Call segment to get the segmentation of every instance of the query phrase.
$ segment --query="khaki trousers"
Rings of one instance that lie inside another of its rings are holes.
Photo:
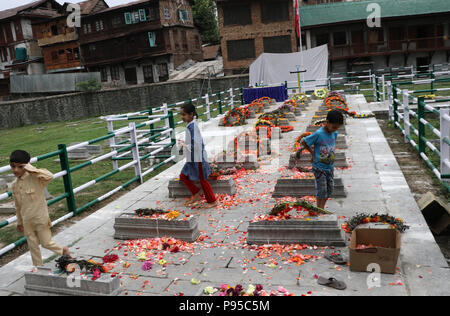
[[[63,247],[58,244],[52,240],[52,235],[50,227],[48,224],[44,224],[24,223],[24,233],[27,239],[28,246],[31,254],[32,260],[34,266],[43,266],[42,256],[39,245],[42,245],[42,247],[51,251],[59,255],[63,255]]]

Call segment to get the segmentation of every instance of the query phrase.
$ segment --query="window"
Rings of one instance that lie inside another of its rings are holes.
[[[126,12],[125,14],[124,12],[125,22],[127,24],[132,24],[132,17],[130,12]]]
[[[83,27],[84,34],[88,34],[92,32],[91,25],[90,23],[86,23],[88,24],[84,24]]]
[[[113,16],[112,23],[112,27],[115,28],[119,27],[121,26],[123,22],[122,21],[122,17],[120,16],[115,16],[114,18]]]
[[[225,4],[223,8],[224,25],[252,25],[251,10],[250,4],[247,1],[246,3],[232,4]]]
[[[132,17],[133,15],[133,23],[139,23],[140,21],[140,15],[138,11],[134,11]]]
[[[103,82],[107,82],[108,78],[107,69],[106,67],[102,67],[100,68],[101,80]]]
[[[114,80],[120,80],[120,70],[119,66],[111,66],[111,79]]]
[[[162,81],[167,81],[169,79],[168,68],[168,67],[166,63],[163,63],[158,65],[159,73],[159,80]]]
[[[70,61],[74,60],[74,57],[73,52],[71,48],[67,48],[69,49],[66,49],[67,60]]]
[[[94,44],[90,44],[89,47],[89,51],[93,52],[94,51],[96,50],[96,45]]]
[[[346,32],[344,31],[342,32],[337,32],[333,33],[333,44],[334,46],[345,45],[347,44],[347,39]]]
[[[179,17],[181,21],[186,22],[184,21],[189,21],[189,15],[188,11],[184,10],[179,10]]]
[[[64,49],[58,51],[59,56],[60,55],[62,55],[66,52],[63,50]]]
[[[324,45],[329,43],[329,34],[327,33],[322,33],[324,34],[320,34],[316,35],[316,46],[319,46]]]
[[[158,46],[156,44],[156,33],[154,32],[148,32],[149,45],[150,47],[154,47]]]
[[[146,21],[146,13],[145,9],[139,9],[139,18],[141,22]]]
[[[103,21],[101,20],[99,20],[95,22],[96,31],[99,31],[104,29],[103,25]]]
[[[264,0],[261,6],[261,17],[263,23],[268,23],[284,21],[289,21],[289,1],[282,1]]]
[[[251,39],[247,40],[241,40],[227,41],[228,56],[228,60],[233,61],[256,58],[255,57],[255,43],[254,39]]]
[[[58,30],[57,25],[52,25],[51,28],[51,32],[53,36],[59,35],[58,34]]]
[[[153,66],[151,65],[145,65],[147,66],[143,66],[144,82],[147,83],[152,83],[154,82],[153,75]]]
[[[267,37],[263,38],[264,48],[264,52],[267,53],[292,53],[291,38],[288,34],[287,36]]]
[[[75,60],[79,60],[80,58],[79,49],[78,47],[73,49],[74,57]]]
[[[170,10],[168,8],[164,8],[164,17],[166,20],[170,20],[171,16],[170,14]]]
[[[53,61],[58,60],[58,53],[57,51],[53,51],[52,50],[51,55]]]

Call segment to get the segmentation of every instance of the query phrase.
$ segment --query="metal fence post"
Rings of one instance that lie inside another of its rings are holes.
[[[115,148],[116,143],[115,141],[115,137],[111,137],[109,140],[109,142],[110,150],[112,151],[116,150],[116,146]],[[111,121],[107,119],[107,128],[109,133],[113,133],[114,132],[113,121]],[[112,161],[113,169],[116,170],[120,167],[118,167],[118,162],[119,161],[112,159],[117,157],[117,155],[115,155],[111,157]]]
[[[209,94],[206,94],[205,98],[206,106],[207,121],[209,121],[211,119],[210,106]]]
[[[385,76],[383,73],[382,78],[382,92],[383,102],[386,101],[386,91],[385,87],[386,89],[385,84],[386,84],[385,80]]]
[[[155,135],[154,134],[154,124],[150,124],[150,131],[149,131],[151,136]],[[151,108],[149,108],[149,116],[152,116],[153,114],[153,109]],[[151,118],[150,119],[151,121]]]
[[[168,106],[167,103],[164,103],[162,108],[163,108],[164,117],[165,116],[167,116],[169,112],[168,110]],[[168,128],[169,126],[169,120],[167,117],[165,120],[165,128]]]
[[[131,150],[132,152],[133,160],[137,162],[134,165],[135,172],[135,176],[139,176],[140,180],[140,183],[143,183],[142,174],[141,164],[140,162],[139,149],[136,131],[136,126],[135,122],[130,122],[129,127],[133,129],[130,132],[130,140],[131,144],[134,144]]]
[[[441,177],[446,176],[450,174],[450,109],[440,109],[440,125],[441,139],[440,143],[441,147]],[[450,178],[442,178],[442,180],[450,184]]]
[[[424,97],[419,97],[418,100],[418,121],[419,141],[419,156],[421,153],[425,153],[425,147],[426,145],[424,139],[423,141],[423,137],[425,137],[425,124],[421,122],[421,119],[424,118],[425,112],[425,101]]]
[[[391,81],[388,81],[387,84],[388,94],[388,98],[389,116],[389,120],[393,121],[393,100],[392,89],[392,85]]]
[[[329,91],[333,91],[333,87],[331,75],[329,78],[328,76],[328,81]]]
[[[404,118],[404,128],[405,132],[404,141],[405,143],[409,143],[410,135],[410,125],[409,106],[409,97],[408,90],[404,89],[406,90],[403,90],[403,98]]]
[[[63,176],[63,180],[65,191],[67,194],[66,200],[69,213],[76,215],[76,205],[71,176],[70,168],[67,151],[67,148],[65,144],[59,144],[57,148],[61,151],[59,155],[60,161],[61,169],[66,171],[66,175]]]
[[[218,99],[219,113],[219,114],[223,114],[222,104],[222,100],[221,93],[220,90],[217,94]]]
[[[398,99],[397,86],[395,83],[392,88],[393,102],[393,111],[394,125],[395,127],[395,123],[398,122],[398,106],[397,101]]]

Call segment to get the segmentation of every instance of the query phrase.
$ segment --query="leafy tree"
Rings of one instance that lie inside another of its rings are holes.
[[[219,44],[220,40],[218,28],[218,23],[216,15],[217,10],[215,3],[211,0],[194,0],[194,3],[192,7],[193,13],[194,25],[198,28],[201,35],[202,42],[205,44]]]

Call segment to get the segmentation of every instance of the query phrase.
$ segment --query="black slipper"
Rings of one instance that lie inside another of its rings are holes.
[[[347,287],[345,283],[334,278],[329,278],[319,277],[318,282],[319,285],[321,285],[333,288],[339,290],[345,290]]]
[[[347,262],[343,257],[340,252],[334,252],[325,255],[325,258],[334,263],[338,265],[345,265]]]

